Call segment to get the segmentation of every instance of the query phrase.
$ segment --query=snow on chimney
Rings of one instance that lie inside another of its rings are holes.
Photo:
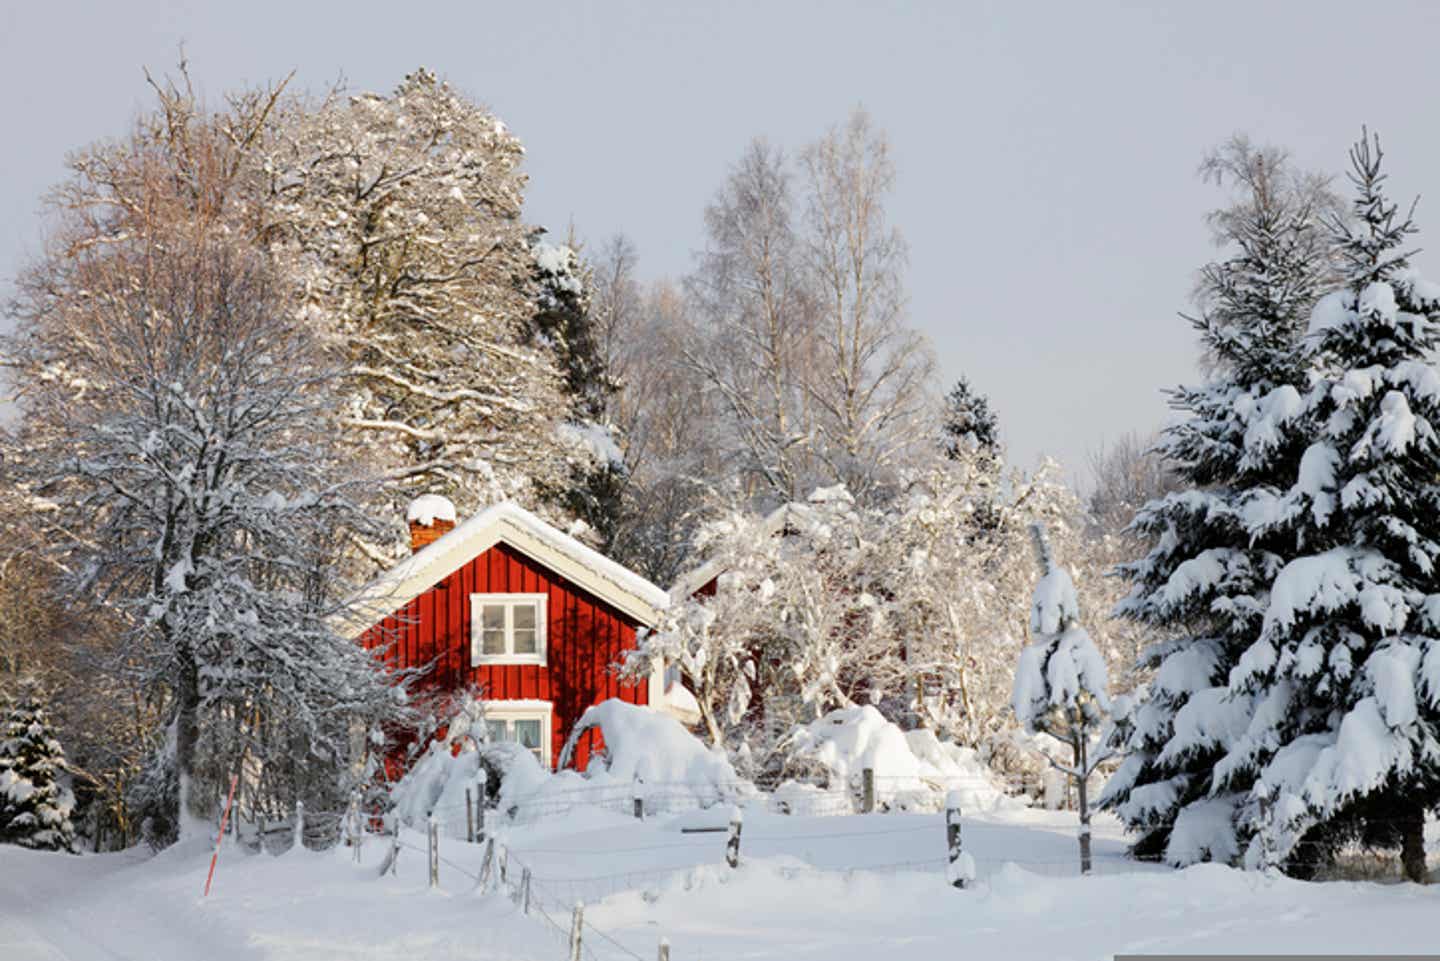
[[[412,553],[417,551],[440,538],[456,526],[456,511],[452,502],[443,496],[432,494],[427,494],[416,498],[411,502],[407,511],[407,520],[411,536]]]

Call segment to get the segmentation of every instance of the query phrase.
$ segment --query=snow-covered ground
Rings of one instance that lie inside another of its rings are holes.
[[[977,860],[980,878],[970,891],[953,890],[942,880],[943,826],[938,814],[893,814],[814,818],[769,814],[752,805],[745,817],[740,869],[723,867],[724,833],[681,833],[681,827],[718,826],[728,819],[722,809],[638,822],[590,808],[507,832],[510,881],[532,871],[532,912],[528,917],[505,895],[474,890],[484,848],[444,838],[439,890],[428,889],[423,835],[407,833],[395,876],[376,877],[386,841],[367,842],[358,866],[347,849],[266,856],[225,848],[209,899],[200,898],[211,853],[204,843],[185,842],[151,858],[138,853],[77,857],[0,847],[0,957],[7,961],[231,959],[415,961],[506,959],[562,961],[573,900],[585,900],[585,955],[604,961],[654,957],[660,937],[670,940],[674,961],[732,958],[849,961],[956,956],[1008,959],[1103,959],[1120,952],[1418,952],[1433,948],[1440,889],[1366,883],[1307,884],[1207,865],[1177,871],[1126,863],[1114,823],[1097,823],[1097,876],[1076,877],[1073,814],[1011,810],[965,819],[964,844]]]

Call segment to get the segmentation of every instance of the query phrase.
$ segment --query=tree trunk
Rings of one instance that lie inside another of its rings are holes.
[[[200,700],[198,668],[190,651],[181,651],[177,681],[176,704],[175,764],[179,790],[177,827],[183,832],[185,823],[192,816],[190,791],[195,765],[195,759],[199,736],[199,723],[198,712]]]
[[[1412,803],[1401,820],[1402,843],[1401,854],[1401,862],[1405,879],[1423,885],[1427,881],[1426,858],[1424,844],[1424,827],[1425,815],[1424,806],[1419,803]]]

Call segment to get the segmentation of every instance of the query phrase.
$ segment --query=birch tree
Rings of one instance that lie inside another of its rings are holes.
[[[801,156],[807,194],[805,247],[807,271],[816,301],[815,350],[805,383],[807,395],[816,409],[817,452],[833,475],[863,500],[901,463],[920,437],[922,423],[932,410],[929,388],[935,365],[927,339],[905,323],[904,269],[907,251],[899,231],[888,223],[884,203],[894,185],[895,171],[888,140],[862,109],[856,109],[845,123],[806,148]]]

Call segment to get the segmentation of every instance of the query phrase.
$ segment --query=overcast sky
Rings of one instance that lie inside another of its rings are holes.
[[[702,209],[753,135],[796,149],[862,102],[893,140],[899,181],[889,212],[910,243],[910,316],[934,340],[946,382],[963,373],[994,400],[1014,462],[1026,467],[1047,452],[1082,479],[1088,451],[1130,430],[1149,431],[1167,419],[1162,388],[1194,377],[1195,341],[1175,311],[1185,308],[1195,269],[1211,255],[1201,217],[1222,198],[1194,176],[1202,152],[1235,131],[1288,146],[1305,166],[1338,172],[1363,122],[1382,134],[1395,194],[1407,199],[1440,181],[1440,74],[1434,46],[1440,24],[1438,3],[942,3],[622,2],[309,3],[27,2],[0,0],[0,275],[8,277],[37,246],[39,197],[61,174],[66,152],[100,136],[119,135],[148,100],[141,67],[165,71],[183,40],[193,75],[213,100],[232,86],[278,79],[294,68],[300,86],[319,89],[343,74],[351,87],[386,91],[416,65],[426,65],[496,111],[525,142],[531,181],[527,216],[561,234],[570,222],[592,243],[622,230],[637,243],[646,278],[681,275],[701,242]],[[1418,222],[1440,232],[1439,196],[1420,207]],[[1440,256],[1426,252],[1418,263],[1434,277]]]

